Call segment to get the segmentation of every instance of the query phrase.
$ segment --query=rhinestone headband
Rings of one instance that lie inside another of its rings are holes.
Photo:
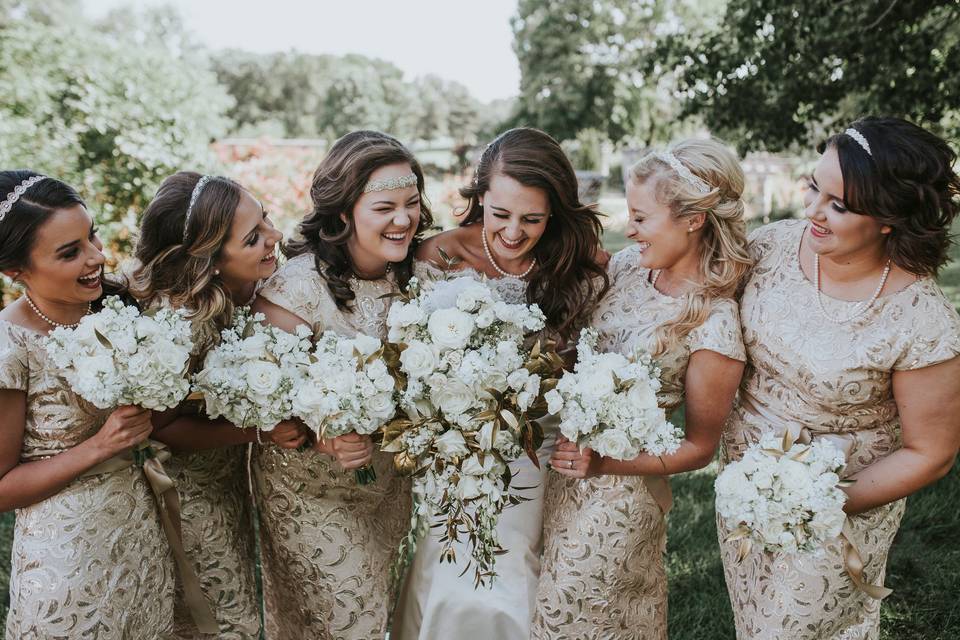
[[[12,209],[14,205],[30,187],[45,179],[47,176],[37,175],[26,179],[19,184],[0,204],[0,223]]]
[[[872,156],[872,152],[869,144],[866,138],[856,129],[851,127],[846,129],[844,133],[855,140],[867,153],[868,155]]]
[[[198,181],[192,192],[188,207],[185,216],[183,236],[186,239],[189,222],[193,209],[198,198],[203,189],[212,177],[204,174]]]
[[[712,188],[707,182],[696,176],[671,152],[655,153],[656,158],[669,165],[682,179],[700,193],[705,194],[710,192]]]
[[[363,194],[377,191],[392,190],[415,186],[419,183],[416,175],[412,173],[407,175],[399,177],[378,180],[367,183],[363,190]]]

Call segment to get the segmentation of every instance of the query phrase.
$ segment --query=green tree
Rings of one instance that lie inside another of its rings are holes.
[[[859,116],[869,114],[896,115],[939,126],[949,134],[960,136],[960,1],[864,0],[860,2],[813,0],[803,3],[784,3],[773,0],[730,0],[718,29],[673,39],[666,47],[682,69],[681,91],[688,99],[684,112],[701,115],[710,129],[736,141],[742,150],[756,149],[783,150],[797,144],[807,144]]]
[[[30,167],[78,186],[96,214],[105,235],[123,247],[137,215],[164,176],[182,168],[202,168],[210,163],[209,142],[223,131],[227,123],[222,114],[231,101],[201,59],[171,52],[165,45],[147,38],[139,41],[92,25],[75,16],[63,21],[61,14],[51,14],[50,21],[39,21],[19,6],[7,12],[0,31],[0,167]]]

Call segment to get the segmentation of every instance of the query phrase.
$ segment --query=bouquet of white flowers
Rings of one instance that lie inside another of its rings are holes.
[[[193,389],[204,396],[207,414],[213,418],[222,416],[238,427],[245,428],[253,427],[266,431],[272,430],[278,423],[291,417],[293,410],[293,391],[303,376],[309,363],[311,330],[304,325],[298,326],[295,335],[264,323],[264,314],[251,315],[248,308],[240,308],[236,312],[231,326],[222,331],[220,343],[207,353],[202,368],[193,378]]]
[[[598,337],[596,330],[583,329],[577,347],[578,359],[573,372],[564,372],[555,389],[546,394],[549,412],[561,416],[561,433],[569,440],[583,447],[589,447],[602,456],[620,460],[632,459],[642,451],[655,455],[671,454],[679,447],[683,433],[668,421],[664,410],[659,406],[656,393],[660,388],[660,371],[647,354],[639,352],[630,357],[615,353],[597,353],[596,348]]]
[[[62,371],[66,380],[77,394],[103,410],[124,405],[134,405],[153,410],[166,410],[176,406],[189,394],[188,364],[192,347],[191,327],[182,312],[163,307],[143,312],[135,306],[126,306],[116,295],[104,299],[102,310],[84,317],[75,329],[57,328],[49,334],[45,347],[52,360]]]
[[[362,334],[350,339],[328,330],[320,337],[310,358],[305,377],[301,379],[293,393],[293,413],[320,437],[334,437],[353,432],[363,435],[373,434],[394,417],[397,410],[396,394],[397,383],[383,360],[386,348],[380,340]],[[373,467],[369,465],[355,472],[359,484],[371,483],[376,477]]]
[[[789,433],[781,439],[771,434],[764,435],[759,443],[750,446],[741,460],[728,464],[715,480],[717,512],[735,529],[727,536],[726,541],[740,540],[739,560],[748,554],[753,543],[761,544],[767,550],[791,553],[816,551],[827,541],[840,535],[845,519],[843,508],[846,498],[839,475],[845,463],[844,453],[826,439],[818,439],[809,444],[795,443]]]
[[[474,563],[476,586],[494,577],[494,557],[501,549],[494,529],[503,507],[522,499],[509,491],[511,477],[507,464],[526,452],[539,467],[536,451],[542,441],[542,432],[535,420],[547,413],[543,395],[556,381],[551,374],[563,365],[553,350],[525,346],[527,334],[544,328],[544,314],[534,305],[504,303],[489,285],[464,277],[430,283],[423,287],[413,278],[406,299],[394,303],[388,316],[389,340],[400,345],[397,365],[404,384],[399,403],[409,418],[395,420],[384,430],[384,450],[395,453],[395,464],[401,472],[412,473],[420,523],[439,518],[443,545],[441,561],[456,561],[453,544],[466,534]]]

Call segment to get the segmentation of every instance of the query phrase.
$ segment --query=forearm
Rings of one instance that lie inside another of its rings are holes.
[[[938,480],[949,472],[954,460],[953,456],[935,455],[904,447],[875,462],[851,477],[855,482],[844,490],[849,496],[844,508],[848,514],[853,515],[887,504],[908,496]]]
[[[715,449],[683,439],[677,451],[670,455],[654,456],[644,453],[633,459],[622,461],[609,458],[600,458],[598,473],[602,475],[622,475],[626,476],[645,475],[670,475],[698,469],[707,465],[713,457]]]
[[[62,491],[84,473],[110,457],[98,449],[89,440],[50,458],[18,464],[0,478],[0,512],[9,511],[38,503]]]
[[[190,452],[246,444],[256,441],[256,428],[242,429],[223,419],[212,420],[198,415],[181,415],[153,433],[152,438],[166,444],[175,451]]]

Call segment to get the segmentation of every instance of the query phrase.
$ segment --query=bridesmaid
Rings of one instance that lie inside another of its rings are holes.
[[[194,329],[194,369],[231,320],[234,307],[251,303],[258,283],[273,273],[276,267],[276,246],[283,235],[275,229],[262,205],[238,184],[226,178],[181,171],[165,179],[142,216],[130,291],[146,307],[166,305],[187,310]],[[260,637],[261,627],[254,575],[254,543],[245,445],[256,440],[257,431],[239,429],[223,420],[211,421],[202,416],[193,402],[153,418],[158,430],[154,437],[178,452],[167,465],[181,495],[185,546],[200,579],[206,598],[215,612],[222,639],[253,640]],[[177,592],[174,638],[200,638],[199,634],[185,608],[181,592]],[[277,428],[265,435],[278,444],[296,447],[304,441],[299,429],[291,423]]]
[[[945,476],[954,462],[960,440],[960,318],[932,279],[947,259],[950,223],[957,217],[960,180],[952,168],[957,156],[942,139],[901,119],[867,117],[825,141],[805,199],[807,221],[785,221],[754,231],[750,246],[757,263],[744,291],[741,308],[749,366],[741,387],[739,400],[725,429],[723,462],[740,459],[746,446],[769,432],[829,438],[847,451],[846,475],[857,481],[846,490],[850,542],[863,558],[865,590],[857,587],[845,569],[843,541],[828,544],[822,559],[764,552],[758,548],[737,564],[735,543],[721,544],[727,584],[739,638],[769,639],[878,638],[880,601],[864,591],[880,596],[887,555],[904,511],[905,497]],[[719,536],[722,541],[729,529],[720,521]]]
[[[610,262],[611,291],[593,315],[592,324],[600,333],[600,349],[627,354],[640,347],[658,358],[662,372],[658,403],[669,413],[685,402],[686,429],[680,448],[673,454],[659,457],[643,454],[627,462],[603,458],[562,438],[550,463],[556,473],[547,487],[543,568],[539,584],[532,638],[606,638],[654,640],[667,638],[667,584],[663,561],[666,542],[666,515],[672,500],[666,476],[705,467],[713,458],[743,370],[745,356],[734,293],[751,265],[746,246],[743,199],[744,176],[734,154],[715,140],[685,140],[668,151],[650,153],[633,166],[626,190],[630,219],[628,235],[636,244],[616,254]]]
[[[104,254],[93,221],[77,191],[58,180],[27,171],[0,171],[0,271],[23,286],[25,295],[0,312],[0,511],[17,510],[12,552],[7,640],[30,638],[67,639],[86,637],[107,639],[160,638],[172,631],[175,565],[157,513],[157,505],[141,470],[132,467],[132,455],[121,465],[122,455],[147,439],[151,431],[150,412],[130,406],[101,411],[74,394],[44,350],[45,337],[54,327],[74,327],[90,310],[96,310],[104,294],[121,293],[121,287],[103,277]]]
[[[407,531],[411,509],[410,486],[393,469],[392,454],[374,453],[370,437],[351,434],[316,442],[315,451],[291,452],[272,447],[257,447],[252,465],[255,494],[260,512],[267,636],[273,640],[289,640],[305,638],[371,639],[384,637],[393,597],[390,577],[399,544]],[[301,238],[285,247],[289,260],[261,289],[253,308],[275,325],[290,332],[303,323],[311,327],[316,338],[328,329],[349,337],[361,333],[385,339],[390,295],[406,285],[411,275],[413,256],[410,248],[433,222],[423,195],[424,181],[420,165],[405,147],[389,135],[371,131],[355,131],[338,140],[316,170],[311,190],[313,209],[298,226]],[[358,486],[351,471],[372,462],[378,479],[369,485]]]
[[[523,128],[506,131],[485,149],[479,161],[473,185],[460,190],[469,203],[460,227],[429,238],[418,251],[418,272],[433,278],[443,275],[428,263],[445,266],[439,250],[462,261],[456,273],[486,280],[509,302],[538,303],[546,315],[550,334],[562,341],[574,338],[607,286],[599,245],[600,221],[594,208],[580,203],[575,172],[559,145],[548,135],[535,129]],[[509,552],[496,563],[497,576],[490,589],[475,589],[470,576],[461,576],[466,564],[439,563],[441,544],[434,534],[422,536],[404,588],[392,635],[400,640],[443,638],[489,638],[525,640],[529,636],[542,550],[542,512],[547,460],[552,447],[553,434],[548,432],[539,453],[541,464],[539,469],[525,456],[510,464],[514,486],[530,488],[522,492],[525,502],[505,509],[496,528],[501,545]],[[465,546],[458,551],[458,560],[470,557]]]

